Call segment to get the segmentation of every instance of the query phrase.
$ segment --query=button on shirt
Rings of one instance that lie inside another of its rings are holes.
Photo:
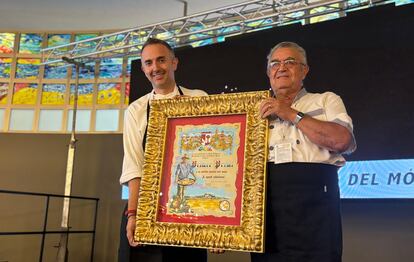
[[[130,180],[142,176],[142,169],[144,162],[144,150],[142,144],[147,124],[147,106],[149,100],[158,99],[168,99],[179,95],[178,87],[175,87],[174,91],[166,95],[156,94],[153,91],[135,101],[128,107],[125,117],[123,134],[124,154],[122,173],[120,179],[120,184],[125,184]],[[201,90],[185,89],[187,88],[180,87],[184,94],[188,96],[204,96],[208,94]]]
[[[312,142],[295,126],[291,123],[278,118],[269,121],[269,147],[268,162],[274,162],[274,155],[272,151],[275,145],[279,143],[290,143],[292,146],[292,162],[307,162],[331,164],[341,166],[345,165],[345,160],[342,155],[318,146]],[[345,153],[352,153],[356,148],[356,144],[353,133],[353,127],[352,120],[348,114],[341,98],[337,95],[331,92],[326,92],[322,94],[314,93],[308,93],[303,87],[293,102],[292,107],[296,110],[304,113],[309,116],[322,121],[328,121],[337,123],[347,128],[352,133],[352,142]]]

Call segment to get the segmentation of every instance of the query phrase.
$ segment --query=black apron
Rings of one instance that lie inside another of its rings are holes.
[[[279,262],[340,262],[342,254],[342,231],[340,211],[340,204],[337,167],[332,165],[312,163],[300,163],[272,164],[268,163],[266,212],[265,249],[265,254],[251,254],[251,262],[262,262],[266,261]]]

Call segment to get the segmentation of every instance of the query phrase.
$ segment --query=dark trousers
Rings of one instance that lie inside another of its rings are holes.
[[[307,163],[288,163],[275,165],[268,164],[265,238],[265,254],[251,253],[252,262],[340,262],[342,255],[342,231],[340,211],[340,203],[337,171],[337,167],[331,165]]]
[[[131,247],[128,242],[126,235],[126,229],[127,219],[123,214],[121,222],[120,235],[120,241],[118,253],[118,262],[174,262],[178,261],[183,262],[207,262],[207,253],[206,249],[186,248],[180,247],[158,246],[152,245],[148,245],[141,247]]]

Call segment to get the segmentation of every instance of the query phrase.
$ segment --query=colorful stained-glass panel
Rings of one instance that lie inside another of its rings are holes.
[[[41,104],[46,105],[60,105],[64,104],[64,101],[66,86],[65,84],[44,84],[42,89],[42,93]]]
[[[104,83],[98,85],[98,94],[97,103],[100,104],[118,104],[120,103],[121,91],[121,84],[119,83]]]
[[[12,59],[10,58],[0,58],[0,78],[8,78],[10,77],[11,65]]]
[[[20,44],[19,53],[28,54],[39,54],[41,49],[42,39],[41,35],[37,34],[21,34],[20,40]]]
[[[28,104],[33,105],[36,103],[37,93],[37,86],[39,85],[32,83],[17,83],[14,85],[13,92],[13,96],[12,103],[15,104]]]
[[[262,30],[271,28],[271,26],[265,26],[274,22],[273,19],[267,18],[269,19],[262,19],[257,21],[251,22],[249,22],[246,24],[248,27],[259,28]]]
[[[364,0],[366,1],[362,0],[349,0],[347,1],[348,5],[348,6],[357,5],[364,3],[366,3],[370,0]]]
[[[195,33],[189,36],[189,39],[195,41],[190,45],[193,47],[199,47],[216,43],[224,41],[224,37],[218,37],[214,38],[215,32],[213,31],[208,31],[200,33]],[[239,30],[240,26],[232,26],[234,27],[229,27],[221,29],[219,29],[220,32],[229,34],[230,33],[234,30]],[[190,28],[190,31],[195,32],[202,29],[204,28],[201,26],[195,26]],[[197,42],[198,39],[202,39],[198,41]]]
[[[142,45],[136,45],[130,48],[130,52],[135,52],[139,53],[141,51],[142,47]]]
[[[279,25],[287,25],[291,24],[300,23],[303,25],[305,24],[305,19],[298,19],[306,14],[305,13],[304,11],[297,11],[299,12],[295,12],[287,14],[283,17],[280,18],[283,20],[279,21],[282,23]]]
[[[316,23],[334,19],[339,18],[340,16],[338,12],[332,12],[333,13],[323,14],[325,15],[315,16],[310,18],[310,23]],[[336,8],[339,8],[339,4],[333,4],[335,5],[330,5],[330,7],[318,7],[310,10],[310,14],[314,15],[315,14],[327,12],[331,12],[332,10],[337,10]],[[335,9],[332,9],[333,6]]]
[[[367,3],[370,1],[368,0],[348,0],[347,3],[348,8],[351,8],[345,11],[347,12],[347,13],[360,10],[369,8],[369,5]],[[361,4],[365,4],[366,5],[361,5]],[[360,7],[355,7],[358,6]]]
[[[130,42],[128,42],[132,45],[136,45],[132,47],[130,49],[131,53],[133,51],[140,51],[142,47],[142,44],[146,41],[147,33],[144,31],[140,31],[138,32],[134,32],[130,34]]]
[[[79,84],[78,89],[78,105],[92,105],[93,99],[93,84]],[[73,104],[74,101],[75,85],[72,84],[70,90],[70,104]]]
[[[84,52],[90,52],[94,50],[94,48],[99,41],[98,39],[97,41],[93,41],[85,43],[80,43],[78,46],[83,49],[86,51]],[[79,34],[75,35],[75,42],[76,42],[88,39],[93,38],[98,36],[98,34]]]
[[[403,5],[407,4],[414,3],[414,0],[395,0],[395,4],[396,6]]]
[[[9,85],[8,83],[0,83],[0,104],[6,104],[7,102],[7,97]]]
[[[230,34],[234,32],[238,32],[240,30],[240,26],[229,26],[231,27],[226,27],[221,30],[222,32],[226,34]]]
[[[48,47],[52,47],[69,44],[70,43],[71,35],[69,34],[52,34],[48,35]],[[59,48],[58,51],[67,51],[68,49],[68,47],[62,47],[64,48]]]
[[[207,40],[202,40],[195,42],[190,45],[193,47],[199,47],[207,45],[210,45],[216,43],[223,42],[225,41],[225,37],[224,36],[220,36],[216,38],[205,39]]]
[[[124,41],[125,35],[123,34],[116,34],[118,35],[111,36],[104,39],[103,38],[102,46],[102,50],[110,49],[116,47],[122,46],[124,43],[123,39]]]
[[[49,64],[45,65],[44,76],[44,78],[49,79],[59,79],[66,78],[67,76],[68,66],[64,63],[52,63],[54,64]]]
[[[163,40],[172,38],[173,36],[172,32],[165,32],[157,34],[156,33],[156,38],[161,39]]]
[[[36,79],[38,78],[39,70],[40,59],[17,59],[16,78]]]
[[[99,35],[97,34],[78,34],[76,36],[75,34],[75,39],[76,43],[78,41],[80,41],[96,37]]]
[[[102,78],[117,78],[121,77],[122,73],[122,67],[123,59],[121,58],[107,58],[101,60],[100,68],[100,72],[99,76]]]
[[[79,73],[79,78],[82,79],[93,79],[95,76],[95,62],[90,62],[92,63],[86,63],[86,67],[84,67],[80,68]],[[72,65],[72,79],[75,79],[76,77],[76,71],[75,66]]]
[[[15,38],[15,34],[11,33],[0,33],[0,53],[7,54],[13,53],[14,43]]]
[[[125,104],[128,105],[129,103],[130,87],[130,82],[126,82],[125,85]]]

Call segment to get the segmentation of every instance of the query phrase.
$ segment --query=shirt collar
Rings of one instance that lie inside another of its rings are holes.
[[[150,100],[156,99],[154,100],[163,99],[167,99],[172,98],[178,95],[179,95],[179,93],[177,85],[176,85],[173,91],[169,93],[164,95],[165,94],[156,94],[153,89],[151,93]]]
[[[292,103],[292,104],[296,102],[301,98],[307,94],[308,93],[304,87],[302,87],[297,94],[294,99]]]
[[[308,93],[304,87],[298,92],[298,93],[293,101],[293,103],[297,102],[297,101]]]

